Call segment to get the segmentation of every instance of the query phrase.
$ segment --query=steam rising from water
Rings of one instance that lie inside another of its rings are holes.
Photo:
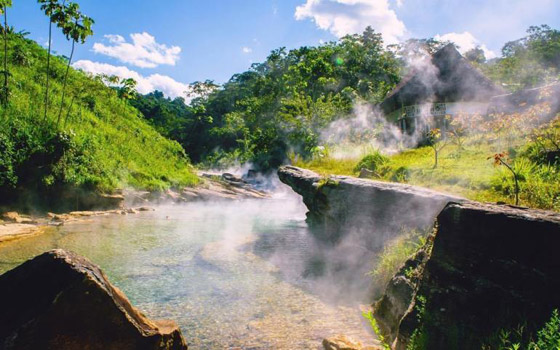
[[[68,224],[42,235],[0,246],[0,273],[12,268],[27,259],[53,248],[63,248],[75,251],[100,265],[111,281],[125,292],[132,302],[150,317],[174,319],[179,323],[192,349],[224,348],[237,346],[258,349],[290,349],[319,348],[322,338],[341,333],[350,335],[366,343],[374,342],[356,301],[344,304],[332,297],[336,289],[341,293],[350,286],[321,273],[310,262],[319,261],[317,257],[328,257],[328,248],[318,245],[309,233],[304,221],[306,209],[299,197],[289,190],[277,194],[274,199],[231,202],[190,203],[182,205],[161,205],[156,211],[126,216],[108,216],[81,223]],[[368,281],[369,277],[355,275],[355,279]]]

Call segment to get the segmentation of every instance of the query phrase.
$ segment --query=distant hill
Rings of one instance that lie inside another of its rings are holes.
[[[9,101],[7,105],[0,105],[0,196],[0,205],[22,199],[22,193],[37,193],[36,199],[55,195],[63,190],[70,189],[110,193],[118,189],[128,187],[151,190],[162,190],[172,186],[188,186],[196,184],[198,180],[183,149],[177,142],[169,140],[162,136],[140,116],[138,111],[125,100],[120,98],[115,90],[106,86],[101,79],[70,68],[66,96],[61,110],[61,98],[67,62],[64,57],[51,57],[49,105],[47,118],[44,118],[47,50],[20,34],[9,34],[8,39]],[[2,49],[0,60],[4,61],[4,54]]]

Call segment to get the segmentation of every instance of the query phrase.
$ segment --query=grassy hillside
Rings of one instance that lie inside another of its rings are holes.
[[[177,142],[166,139],[151,127],[128,102],[118,97],[116,91],[105,86],[99,78],[93,78],[82,72],[70,69],[65,101],[60,114],[63,81],[67,62],[63,57],[51,57],[49,105],[47,119],[43,116],[44,108],[45,78],[47,52],[36,43],[17,34],[10,34],[9,38],[8,59],[10,76],[9,83],[9,104],[0,107],[0,195],[4,202],[15,197],[23,189],[49,192],[65,186],[108,192],[128,186],[152,190],[159,190],[172,186],[187,186],[197,184],[198,178],[194,174],[183,149]],[[2,52],[0,59],[5,59]]]
[[[450,137],[438,156],[438,166],[434,168],[434,149],[428,146],[405,150],[393,155],[385,156],[372,149],[361,157],[342,159],[335,159],[327,154],[309,161],[292,161],[295,165],[311,169],[321,174],[358,175],[363,167],[372,171],[371,177],[381,180],[402,182],[427,187],[481,201],[515,203],[515,187],[513,175],[505,166],[494,164],[494,155],[498,153],[507,154],[506,161],[517,174],[520,189],[519,194],[520,204],[526,206],[560,211],[560,149],[560,115],[549,122],[535,126],[526,125],[532,117],[527,114],[506,116],[502,115],[498,119],[509,122],[501,124],[503,129],[462,136],[459,145],[456,139]]]

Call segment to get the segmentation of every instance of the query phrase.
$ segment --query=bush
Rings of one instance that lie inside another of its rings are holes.
[[[410,170],[406,167],[405,166],[401,166],[395,170],[391,178],[391,181],[405,183],[409,181],[411,174]]]
[[[353,172],[359,172],[364,168],[373,172],[379,175],[383,175],[382,173],[388,169],[385,167],[389,162],[389,158],[382,154],[378,151],[375,151],[371,154],[367,155],[361,159],[355,167]]]

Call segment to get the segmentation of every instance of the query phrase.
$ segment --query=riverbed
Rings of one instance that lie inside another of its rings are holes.
[[[153,319],[172,319],[178,323],[191,349],[225,349],[238,347],[244,349],[319,349],[323,338],[342,333],[365,343],[374,343],[373,336],[361,314],[360,302],[338,297],[345,286],[336,285],[336,281],[323,278],[314,269],[313,257],[321,248],[312,237],[305,222],[306,209],[298,196],[292,193],[281,193],[269,199],[157,206],[156,211],[130,215],[100,217],[49,229],[43,234],[12,242],[0,243],[0,274],[45,251],[56,248],[68,249],[85,256],[102,268],[112,283],[124,291],[133,304]]]

